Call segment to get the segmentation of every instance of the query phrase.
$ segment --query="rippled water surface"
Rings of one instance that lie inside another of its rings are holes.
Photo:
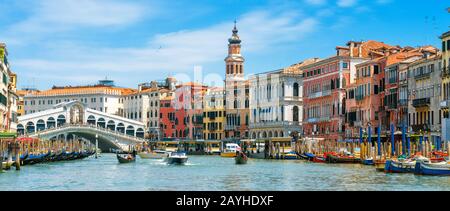
[[[152,190],[282,190],[400,190],[450,190],[450,177],[418,176],[411,174],[386,174],[382,172],[378,172],[372,167],[355,164],[334,165],[311,163],[303,161],[289,161],[249,160],[248,165],[235,165],[233,159],[216,156],[190,156],[187,166],[170,166],[159,160],[143,160],[138,158],[135,164],[118,164],[114,154],[103,154],[99,159],[90,158],[80,161],[75,161],[35,165],[23,167],[21,171],[10,170],[0,174],[0,190]]]

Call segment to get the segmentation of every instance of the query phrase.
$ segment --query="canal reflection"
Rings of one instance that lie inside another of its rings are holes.
[[[133,164],[119,164],[113,154],[104,154],[98,159],[90,158],[86,160],[44,164],[24,167],[21,171],[10,171],[0,174],[0,190],[176,190],[224,190],[252,190],[259,191],[278,190],[282,191],[295,190],[337,190],[341,191],[350,190],[450,190],[450,177],[440,177],[418,176],[411,174],[386,174],[382,172],[378,172],[372,167],[355,164],[338,164],[334,165],[311,163],[303,161],[249,160],[248,165],[235,165],[234,159],[224,158],[217,156],[190,156],[187,165],[178,166],[168,165],[163,160],[145,160],[139,159]]]

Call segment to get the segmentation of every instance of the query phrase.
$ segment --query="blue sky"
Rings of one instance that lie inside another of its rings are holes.
[[[281,68],[311,57],[325,57],[333,55],[335,46],[344,44],[350,40],[378,40],[393,45],[410,46],[429,45],[440,46],[439,35],[449,30],[450,16],[445,10],[450,5],[443,0],[335,0],[264,0],[195,0],[161,1],[139,0],[0,0],[0,42],[7,43],[12,70],[18,73],[19,87],[32,86],[41,89],[47,89],[54,85],[71,85],[92,84],[106,76],[116,81],[117,85],[136,88],[138,83],[154,80],[181,73],[192,75],[194,66],[202,66],[204,74],[213,73],[224,75],[224,61],[227,51],[227,40],[230,36],[234,20],[237,19],[242,41],[242,52],[246,60],[245,68],[246,74],[261,72]]]

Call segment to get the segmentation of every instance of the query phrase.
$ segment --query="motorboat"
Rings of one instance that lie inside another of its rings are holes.
[[[166,160],[167,163],[170,164],[185,164],[187,162],[188,158],[185,152],[178,151],[176,152],[171,152],[167,155]]]
[[[162,150],[153,150],[155,151],[146,152],[148,151],[138,153],[139,157],[142,159],[162,159],[167,156],[167,152]]]
[[[238,144],[232,143],[227,143],[225,148],[223,152],[221,153],[221,157],[235,157],[237,156],[237,152],[240,147]]]

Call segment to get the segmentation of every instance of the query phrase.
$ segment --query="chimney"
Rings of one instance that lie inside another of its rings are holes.
[[[356,44],[352,41],[348,42],[350,43],[350,57],[351,57],[355,56],[353,55],[353,51],[355,46],[353,45]]]

